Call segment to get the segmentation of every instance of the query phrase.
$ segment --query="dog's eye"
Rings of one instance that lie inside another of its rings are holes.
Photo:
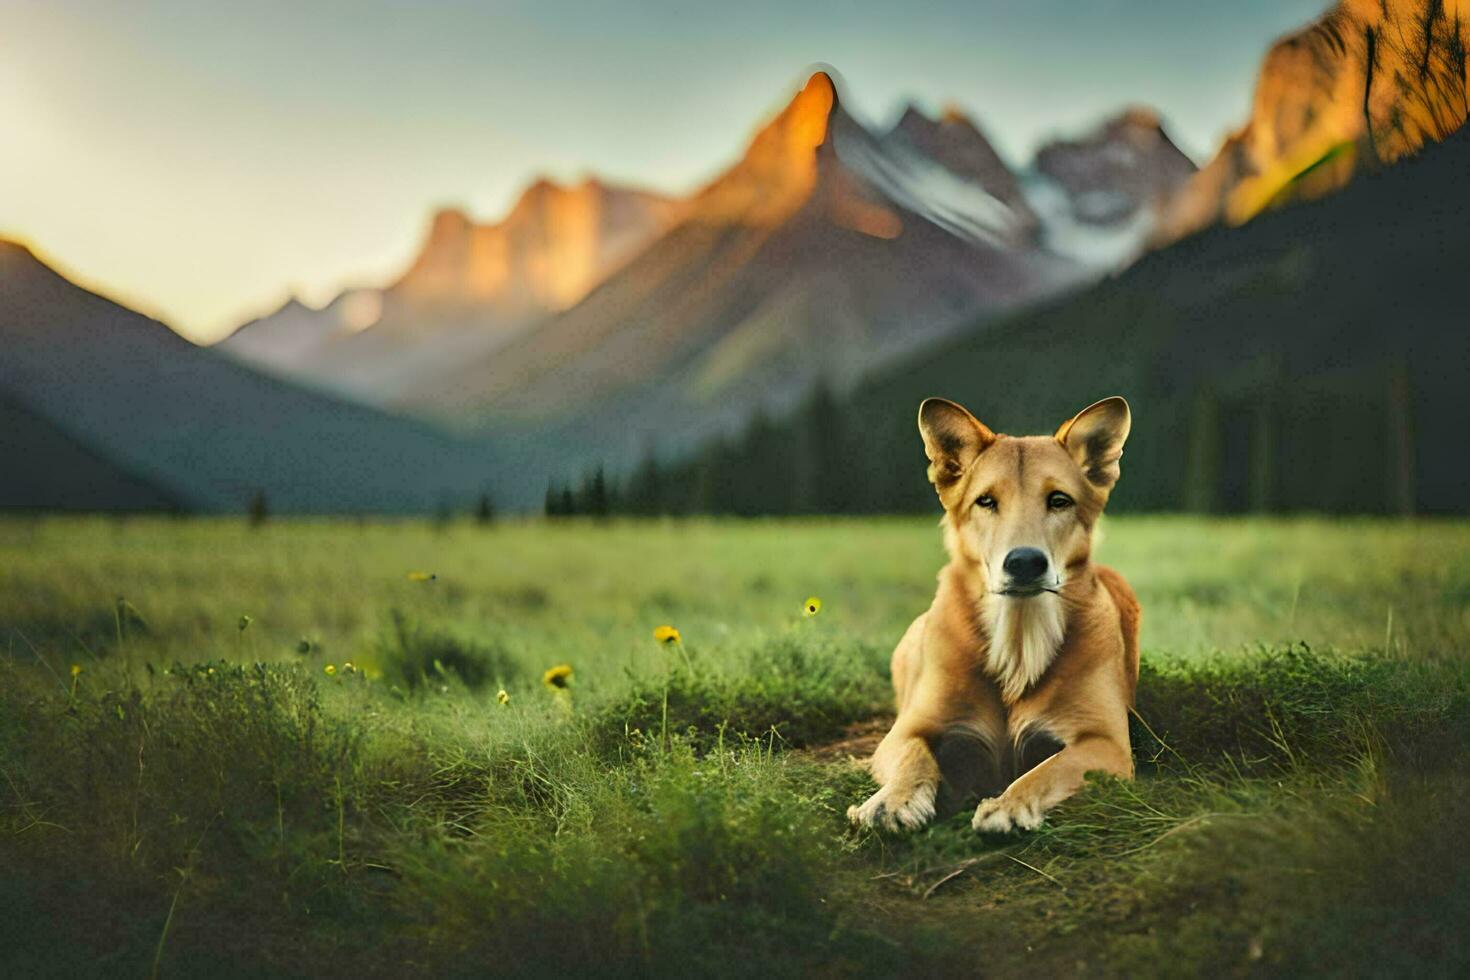
[[[1054,510],[1060,510],[1072,506],[1074,502],[1072,498],[1063,492],[1055,491],[1050,494],[1047,501],[1049,509]]]
[[[975,506],[987,509],[993,511],[997,509],[997,504],[994,498],[989,495],[981,495],[975,502]]]

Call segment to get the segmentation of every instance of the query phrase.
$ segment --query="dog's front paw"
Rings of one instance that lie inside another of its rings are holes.
[[[889,785],[880,789],[861,805],[849,807],[847,817],[855,826],[885,829],[891,831],[917,829],[934,818],[936,790],[933,785],[923,784],[906,793],[895,792]]]
[[[984,799],[976,809],[972,824],[974,830],[986,833],[1008,833],[1014,829],[1033,830],[1040,826],[1044,819],[1044,814],[1040,807],[1033,803],[1021,802],[1004,797]]]

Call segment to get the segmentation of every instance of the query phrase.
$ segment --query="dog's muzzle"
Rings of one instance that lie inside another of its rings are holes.
[[[1005,595],[1016,597],[1029,597],[1045,592],[1057,592],[1057,585],[1052,578],[1049,559],[1045,553],[1035,547],[1017,547],[1007,553],[1002,565],[1005,583],[1000,592]]]

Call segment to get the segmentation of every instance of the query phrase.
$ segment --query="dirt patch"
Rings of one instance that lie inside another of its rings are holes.
[[[882,716],[851,724],[845,728],[841,737],[833,741],[805,748],[801,753],[816,761],[826,763],[848,761],[865,764],[895,720],[891,717]]]

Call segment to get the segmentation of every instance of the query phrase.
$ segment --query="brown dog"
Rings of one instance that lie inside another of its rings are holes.
[[[935,487],[946,512],[942,523],[950,562],[941,570],[934,604],[907,629],[892,657],[892,670],[899,715],[870,762],[880,790],[847,814],[856,825],[914,829],[943,811],[982,797],[972,821],[977,831],[999,832],[1037,827],[1048,810],[1080,789],[1086,772],[1097,770],[1132,778],[1127,716],[1137,682],[1140,609],[1131,589],[1117,572],[1091,563],[1092,532],[1120,472],[1119,459],[1132,422],[1127,402],[1114,396],[1087,407],[1050,436],[1014,437],[994,433],[958,404],[933,397],[920,405],[919,424]]]

